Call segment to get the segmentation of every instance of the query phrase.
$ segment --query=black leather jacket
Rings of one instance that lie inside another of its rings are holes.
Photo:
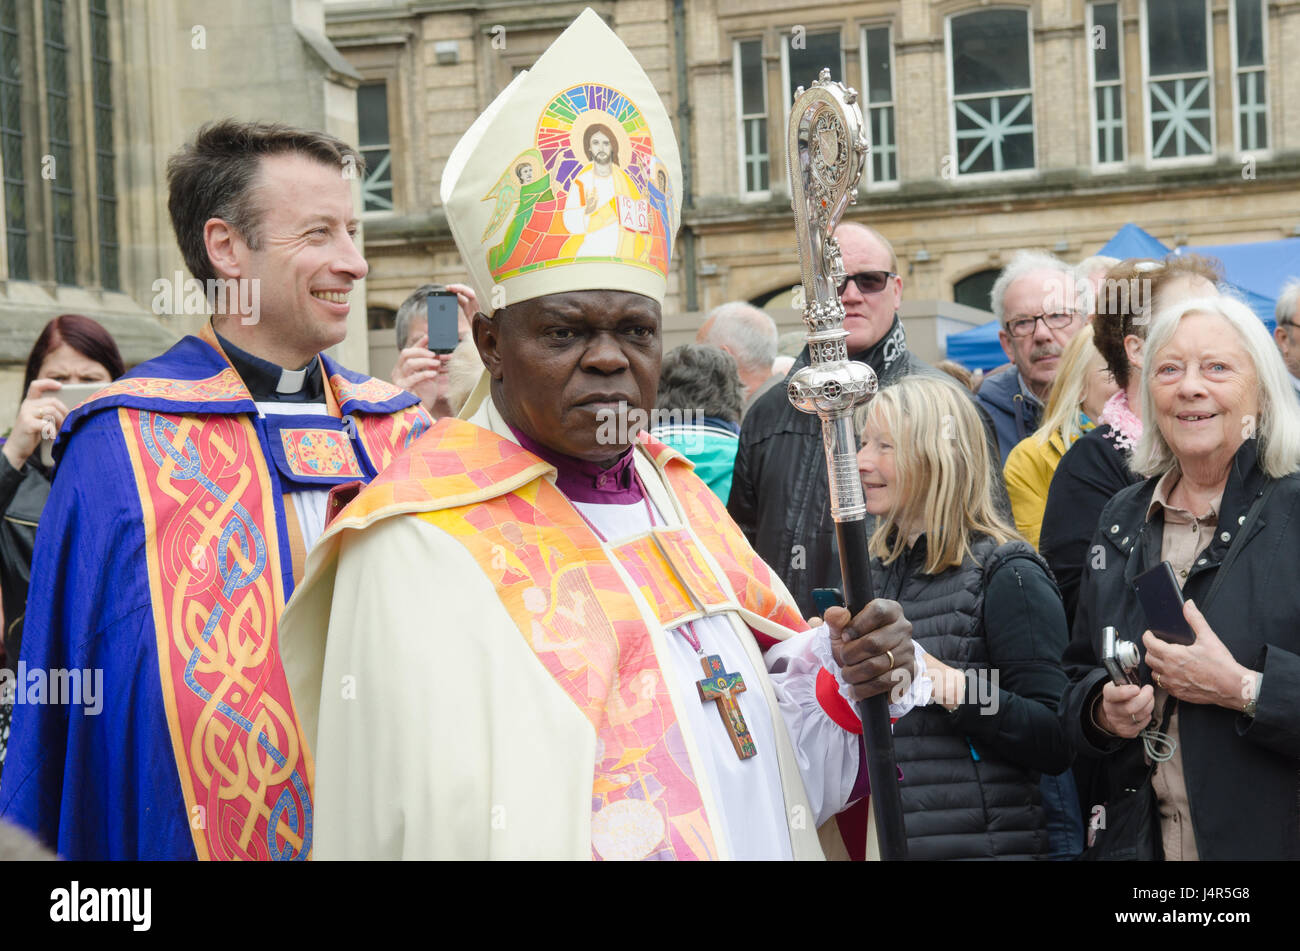
[[[0,452],[0,591],[3,597],[5,665],[15,670],[18,661],[34,546],[39,518],[50,492],[50,473],[34,458],[28,460],[20,470],[15,470],[5,456]]]
[[[727,509],[766,564],[782,579],[805,616],[820,615],[812,599],[813,588],[841,586],[841,579],[833,521],[830,514],[829,487],[819,417],[793,408],[784,385],[774,386],[759,397],[743,420]],[[872,366],[882,388],[912,373],[942,374],[908,351],[901,322],[895,317],[893,328],[880,342],[852,358]],[[1010,521],[1011,511],[997,458],[997,446],[988,415],[970,395],[985,426],[994,463],[995,502]],[[809,363],[809,352],[806,346],[792,367],[790,375]]]
[[[829,503],[829,487],[819,417],[793,408],[784,385],[772,387],[754,403],[743,422],[727,509],[762,558],[784,582],[806,618],[816,613],[811,590],[820,587],[837,587],[841,581]],[[893,329],[874,346],[852,358],[872,366],[881,388],[915,371],[938,373],[907,350],[902,325],[896,316]],[[810,363],[806,346],[791,369],[790,375]]]

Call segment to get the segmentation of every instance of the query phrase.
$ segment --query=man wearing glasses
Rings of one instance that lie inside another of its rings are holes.
[[[1293,387],[1300,398],[1300,332],[1296,325],[1297,304],[1300,299],[1300,278],[1294,278],[1287,282],[1277,300],[1275,312],[1276,319],[1275,340],[1290,374]]]
[[[1003,466],[1013,446],[1037,429],[1057,371],[1060,356],[1065,346],[1084,324],[1085,316],[1076,304],[1073,275],[1069,266],[1048,254],[1018,251],[991,288],[991,308],[1001,321],[999,340],[1013,368],[989,377],[979,390],[979,400],[992,419]]]
[[[760,556],[784,581],[805,616],[820,615],[812,599],[813,588],[839,585],[838,557],[833,546],[834,528],[829,512],[828,488],[819,417],[794,410],[783,386],[773,387],[757,398],[744,419],[727,510],[744,531]],[[913,372],[936,372],[909,351],[897,311],[901,302],[902,284],[892,246],[878,231],[848,222],[835,229],[847,277],[838,290],[845,312],[848,355],[871,366],[883,387]],[[810,361],[806,346],[790,372],[794,372]]]

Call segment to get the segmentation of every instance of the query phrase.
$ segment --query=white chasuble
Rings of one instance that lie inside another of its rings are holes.
[[[858,778],[858,735],[844,723],[844,701],[824,628],[801,633],[770,618],[798,619],[783,585],[755,560],[765,588],[736,592],[747,580],[700,542],[683,489],[698,482],[680,458],[658,443],[635,447],[635,463],[676,566],[690,562],[712,603],[689,607],[680,622],[664,626],[628,568],[607,551],[651,529],[646,506],[581,504],[582,511],[612,543],[600,544],[554,485],[554,467],[519,448],[489,398],[468,422],[445,419],[379,476],[326,530],[280,623],[280,638],[294,699],[315,759],[316,858],[821,858],[816,825],[842,809]],[[746,685],[736,698],[758,754],[741,760],[715,702],[700,700],[701,655],[717,655]],[[843,709],[831,716],[819,680]],[[691,619],[701,652],[681,633]],[[714,499],[702,482],[690,499]]]

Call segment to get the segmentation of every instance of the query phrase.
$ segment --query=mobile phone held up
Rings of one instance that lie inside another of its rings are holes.
[[[83,402],[94,396],[100,391],[109,385],[108,383],[96,383],[74,384],[69,383],[63,385],[58,392],[47,394],[58,398],[70,412]],[[53,449],[54,441],[42,438],[39,451],[42,464],[48,467],[54,466]]]
[[[1146,616],[1148,627],[1154,635],[1170,643],[1189,645],[1195,642],[1195,634],[1183,613],[1184,599],[1170,563],[1165,561],[1135,578],[1133,583]]]
[[[427,346],[430,351],[440,354],[449,354],[454,351],[459,342],[459,303],[456,294],[451,291],[442,291],[430,294],[427,299],[427,315],[428,339]]]

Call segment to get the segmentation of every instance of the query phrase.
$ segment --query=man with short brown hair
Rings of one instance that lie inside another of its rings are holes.
[[[227,120],[206,126],[169,162],[170,208],[179,245],[217,313],[201,332],[140,366],[68,415],[55,451],[62,456],[35,550],[23,658],[29,671],[81,687],[92,672],[104,689],[16,709],[0,811],[70,859],[304,859],[313,848],[312,768],[278,646],[278,617],[302,573],[307,551],[324,529],[331,488],[370,479],[431,423],[414,395],[340,366],[322,352],[345,339],[349,292],[368,272],[356,239],[353,184],[361,163],[354,149],[330,136],[269,124]]]

